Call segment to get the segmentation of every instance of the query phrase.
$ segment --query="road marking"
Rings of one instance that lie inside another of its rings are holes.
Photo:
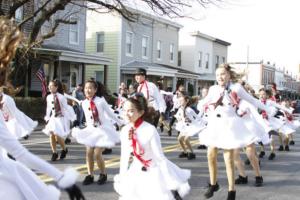
[[[105,166],[106,168],[113,167],[117,165],[119,165],[120,161],[120,157],[116,157],[105,161]],[[176,145],[172,145],[164,147],[163,150],[164,153],[171,152],[180,148],[179,144],[174,144]],[[45,174],[41,175],[39,175],[39,178],[46,183],[48,183],[53,182],[53,178],[52,178]],[[86,165],[82,165],[74,168],[81,174],[87,174],[87,169]],[[200,142],[199,141],[200,140],[196,140],[198,139],[190,141],[190,142],[192,146],[196,145]],[[94,170],[97,170],[98,168],[96,164],[94,166]]]

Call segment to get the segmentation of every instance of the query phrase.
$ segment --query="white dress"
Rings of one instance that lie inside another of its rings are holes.
[[[192,108],[188,107],[185,110],[185,117],[184,114],[184,108],[182,107],[181,106],[175,116],[177,120],[177,122],[175,128],[178,132],[179,131],[182,136],[193,136],[199,133],[205,128],[206,128],[206,122],[199,117]]]
[[[86,99],[86,100],[82,101],[82,107],[85,115],[86,121],[86,127],[82,129],[76,127],[72,129],[72,135],[78,143],[83,144],[90,147],[112,147],[116,145],[116,144],[120,142],[120,138],[119,134],[116,130],[111,121],[111,119],[117,123],[122,125],[122,123],[113,112],[103,97],[95,97],[94,102],[98,112],[98,117],[101,123],[94,124],[94,120],[91,108],[90,107],[90,101]]]
[[[210,106],[218,101],[223,94],[222,105],[217,106],[214,110],[211,111],[208,117],[208,121],[207,128],[203,130],[199,136],[200,143],[208,146],[220,148],[225,149],[232,149],[241,148],[253,143],[256,142],[257,138],[255,134],[250,130],[247,127],[242,119],[238,116],[236,112],[236,108],[233,103],[229,95],[235,93],[239,99],[243,99],[255,106],[268,111],[271,112],[267,107],[258,100],[249,95],[243,88],[240,84],[236,83],[230,83],[227,90],[226,90],[218,85],[211,86],[209,90],[208,94],[201,102],[204,107]],[[231,92],[230,94],[229,89]]]
[[[35,156],[22,146],[17,139],[13,136],[9,132],[4,122],[4,118],[0,115],[0,188],[1,186],[0,195],[0,199],[19,200],[58,200],[60,195],[60,191],[52,185],[47,185],[38,178],[30,169],[32,169],[39,173],[45,173],[52,177],[60,185],[60,180],[64,179],[65,174],[54,167],[45,161]],[[69,183],[65,184],[64,188],[68,187],[74,184],[76,180],[76,177],[70,179]],[[14,161],[6,157],[6,151],[16,158],[17,161]]]
[[[38,123],[37,121],[34,121],[17,108],[13,98],[7,95],[2,93],[3,97],[1,103],[3,103],[2,113],[5,119],[5,124],[6,124],[9,131],[18,139],[19,139],[27,135],[30,135],[33,130],[37,127]]]
[[[244,122],[246,126],[251,132],[255,134],[257,138],[257,142],[261,142],[265,145],[270,143],[271,142],[271,138],[270,138],[268,133],[272,130],[272,128],[266,124],[261,115],[259,115],[258,110],[251,104],[244,100],[239,101],[239,108],[238,113],[244,121]]]
[[[116,191],[120,196],[119,200],[174,200],[171,190],[177,190],[181,197],[185,196],[189,192],[190,188],[188,181],[190,177],[190,170],[181,169],[166,158],[162,151],[160,139],[156,128],[152,125],[144,121],[136,130],[137,139],[144,150],[143,159],[150,160],[150,165],[145,172],[142,170],[143,164],[134,156],[132,162],[129,166],[129,159],[132,151],[131,140],[129,140],[129,131],[131,127],[131,124],[126,125],[121,132],[121,150],[120,171],[121,172],[114,177],[114,187]]]
[[[59,93],[56,93],[59,101],[61,112],[61,116],[59,116],[55,117],[54,112],[55,112],[54,103],[54,95],[50,93],[47,97],[46,102],[47,100],[46,116],[44,117],[45,121],[48,121],[43,131],[46,135],[49,135],[52,131],[56,135],[60,136],[61,137],[66,137],[70,132],[70,122],[75,120],[76,119],[76,115],[72,107],[67,104],[67,100],[65,96]]]

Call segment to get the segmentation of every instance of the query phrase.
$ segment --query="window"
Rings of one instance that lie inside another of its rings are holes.
[[[162,43],[159,39],[157,42],[157,59],[161,59],[161,47]]]
[[[201,69],[202,65],[202,52],[198,52],[198,67],[200,67]]]
[[[170,45],[170,61],[173,62],[174,60],[174,45],[172,42]]]
[[[215,68],[217,69],[219,66],[219,58],[218,54],[215,58]]]
[[[148,49],[149,37],[145,36],[143,36],[142,41],[142,57],[144,58],[148,58]]]
[[[209,67],[209,53],[206,53],[205,56],[205,68],[208,69]]]
[[[104,51],[104,32],[100,32],[96,34],[97,36],[97,43],[96,52],[98,52],[103,53]]]
[[[78,23],[74,24],[70,24],[69,37],[69,43],[72,44],[79,44],[79,21],[78,19],[74,17],[70,17],[70,21],[75,21]]]
[[[222,57],[222,62],[223,64],[227,62],[226,61],[225,57]]]
[[[103,71],[95,71],[95,81],[98,81],[102,83],[104,82],[104,75]]]
[[[133,33],[129,32],[126,32],[126,55],[132,56],[133,51],[132,47],[133,49],[132,45],[133,47]]]
[[[23,6],[19,7],[15,12],[15,19],[17,23],[20,23],[23,19]]]
[[[178,51],[178,66],[181,66],[182,61],[181,58],[181,51]]]

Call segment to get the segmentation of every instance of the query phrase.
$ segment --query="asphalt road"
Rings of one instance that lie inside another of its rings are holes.
[[[250,166],[246,166],[246,172],[248,175],[249,184],[236,187],[237,193],[236,199],[241,200],[292,200],[300,199],[300,136],[295,134],[295,145],[290,147],[290,152],[276,152],[276,157],[273,161],[269,161],[267,157],[269,153],[267,147],[267,155],[261,161],[261,169],[264,180],[264,186],[259,188],[253,186],[254,182],[254,173]],[[68,145],[69,153],[66,159],[53,162],[50,161],[51,153],[48,137],[38,130],[32,134],[28,140],[22,142],[30,151],[48,161],[60,169],[64,169],[70,166],[74,167],[81,173],[77,183],[81,188],[87,200],[117,200],[118,196],[113,187],[113,176],[119,171],[119,164],[120,146],[114,147],[111,155],[105,155],[106,164],[108,175],[108,182],[104,185],[99,186],[95,183],[88,186],[82,186],[82,181],[87,173],[85,165],[85,149],[83,145],[77,144],[74,140]],[[180,152],[174,132],[172,137],[167,136],[165,132],[161,134],[162,145],[165,151],[167,158],[182,168],[190,169],[192,173],[190,181],[191,189],[190,193],[183,199],[188,200],[197,200],[206,199],[202,196],[206,190],[206,186],[209,179],[206,155],[206,150],[199,150],[195,147],[199,146],[195,137],[193,140],[196,156],[195,160],[188,160],[177,157]],[[218,159],[219,172],[218,181],[221,187],[219,191],[214,196],[211,200],[224,200],[227,196],[227,182],[224,165],[222,151],[220,151]],[[50,178],[41,174],[40,177],[46,182],[51,182]],[[62,200],[69,199],[66,193],[62,192]],[[241,158],[245,158],[244,153]],[[95,174],[100,174],[97,170]],[[95,176],[97,181],[98,176]]]

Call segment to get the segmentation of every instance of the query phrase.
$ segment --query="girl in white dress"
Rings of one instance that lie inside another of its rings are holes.
[[[4,121],[3,114],[0,112],[0,188],[1,186],[0,195],[0,199],[19,200],[58,200],[60,195],[59,190],[51,185],[47,185],[38,178],[30,169],[32,169],[40,173],[46,173],[56,181],[59,188],[66,190],[69,194],[71,200],[85,200],[79,188],[75,184],[77,175],[75,170],[66,170],[64,173],[43,160],[35,156],[22,146],[19,142],[8,130]],[[12,21],[3,17],[0,17],[0,45],[1,49],[0,54],[0,87],[4,86],[6,83],[6,72],[11,70],[8,67],[15,54],[15,52],[22,37],[22,34],[17,27]],[[7,151],[17,160],[15,161],[8,159],[3,151]]]
[[[210,87],[208,94],[202,102],[204,107],[209,106],[213,106],[214,110],[209,113],[207,128],[202,131],[199,138],[201,143],[209,147],[207,153],[210,178],[210,183],[207,191],[205,194],[205,198],[211,198],[213,195],[219,188],[217,181],[217,158],[218,148],[224,149],[224,157],[229,188],[227,200],[234,200],[236,196],[234,174],[234,149],[241,148],[251,144],[256,141],[256,136],[249,130],[247,128],[240,117],[236,113],[237,106],[235,100],[231,97],[233,93],[239,98],[247,101],[256,107],[263,108],[269,111],[262,103],[251,96],[246,92],[240,84],[234,83],[236,80],[236,74],[231,69],[230,65],[221,65],[216,71],[216,78],[218,85]]]
[[[26,139],[37,126],[39,122],[35,121],[34,121],[17,108],[14,99],[8,95],[3,93],[4,92],[0,92],[0,103],[2,107],[1,110],[3,114],[4,119],[8,129],[17,139],[24,138]]]
[[[86,120],[86,127],[82,129],[78,128],[74,128],[72,131],[72,136],[76,139],[78,143],[86,145],[86,161],[88,170],[88,174],[83,181],[83,185],[88,185],[94,183],[94,156],[95,156],[97,165],[100,171],[99,178],[97,182],[99,185],[104,184],[107,180],[107,175],[105,167],[105,163],[102,156],[102,152],[105,147],[109,148],[114,146],[120,142],[119,135],[109,118],[113,119],[116,122],[120,125],[122,123],[116,116],[105,100],[102,93],[97,93],[102,97],[95,96],[97,91],[98,86],[95,81],[90,80],[85,83],[84,90],[85,95],[86,99],[82,102],[82,106]]]
[[[191,137],[197,134],[206,127],[206,123],[197,115],[193,109],[189,107],[190,98],[186,95],[179,97],[180,107],[175,115],[177,122],[175,128],[176,130],[180,132],[180,133],[177,139],[178,139],[180,145],[183,151],[179,156],[179,158],[186,158],[190,160],[196,158],[196,156],[193,151],[192,147],[190,143],[190,137]],[[186,152],[188,148],[189,152]]]
[[[130,122],[121,131],[121,149],[120,172],[115,177],[114,187],[117,193],[120,195],[119,200],[181,200],[188,192],[190,188],[187,180],[190,178],[190,171],[181,169],[167,159],[163,153],[158,132],[154,126],[142,119],[147,116],[147,101],[142,95],[138,95],[127,100],[124,105],[124,111],[125,117]]]
[[[68,152],[68,148],[66,148],[64,139],[70,132],[70,121],[74,121],[77,117],[71,107],[67,104],[67,100],[63,93],[62,86],[59,80],[54,80],[50,81],[48,86],[50,93],[46,99],[47,102],[46,115],[44,118],[47,124],[43,130],[44,133],[50,137],[50,142],[52,153],[51,161],[56,161],[58,157],[57,148],[57,143],[61,145],[62,150],[60,155],[60,159],[64,159]]]

